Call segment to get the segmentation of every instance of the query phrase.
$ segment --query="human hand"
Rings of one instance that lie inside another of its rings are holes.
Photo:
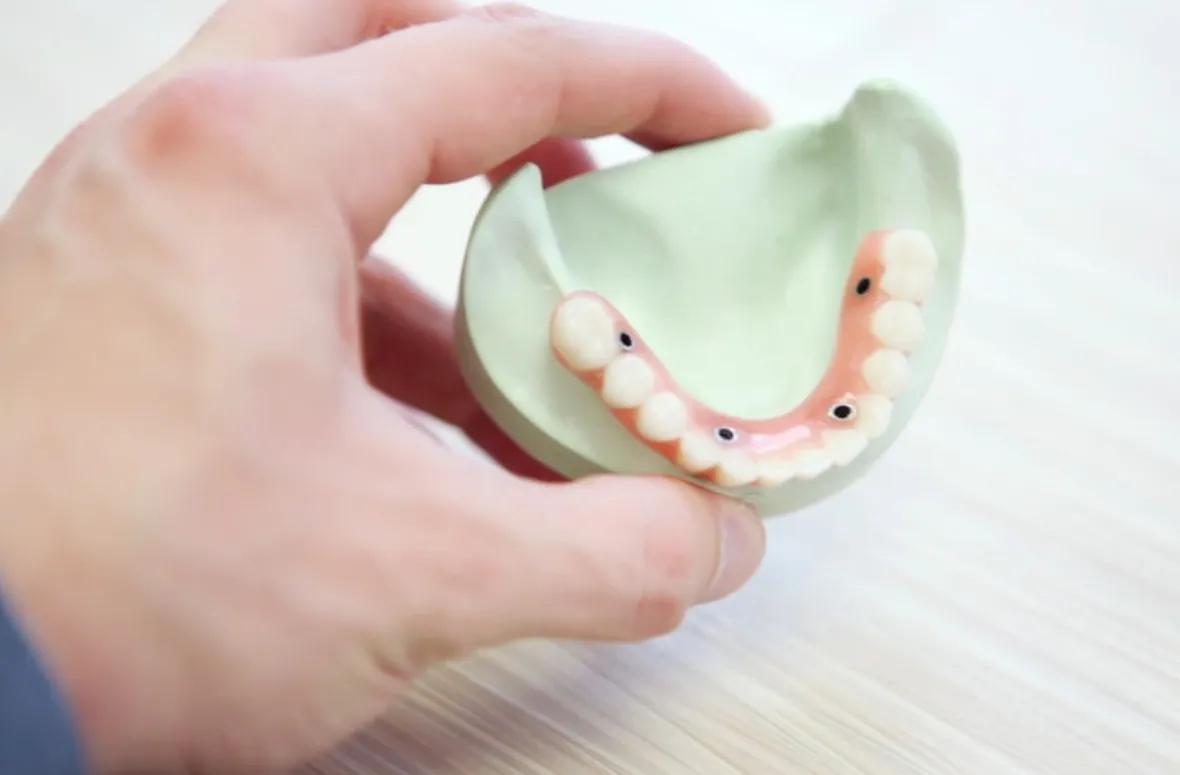
[[[652,477],[598,477],[558,484],[495,429],[465,387],[453,359],[450,314],[368,251],[395,213],[421,185],[505,173],[527,158],[542,164],[548,183],[588,169],[588,155],[571,138],[620,133],[657,148],[759,126],[764,111],[705,60],[674,42],[650,34],[550,18],[509,6],[461,12],[440,2],[377,0],[231,0],[173,60],[76,129],[48,158],[0,224],[0,582],[69,698],[97,771],[256,771],[286,767],[322,751],[382,712],[414,676],[433,663],[527,636],[632,641],[671,631],[690,605],[726,596],[753,574],[765,546],[761,523],[742,506],[683,483]],[[447,449],[406,420],[399,401],[460,427],[515,474]]]

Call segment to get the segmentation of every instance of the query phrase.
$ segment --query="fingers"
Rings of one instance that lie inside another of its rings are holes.
[[[163,84],[192,72],[234,61],[284,59],[315,56],[343,49],[396,30],[446,19],[460,12],[463,7],[454,0],[226,0],[174,56],[141,79],[91,119],[89,123],[132,110]]]
[[[713,64],[680,43],[654,34],[527,13],[483,10],[436,24],[421,26],[326,57],[301,63],[298,82],[306,94],[284,111],[283,122],[301,124],[316,144],[304,153],[332,181],[350,219],[363,235],[375,236],[421,183],[461,180],[494,168],[546,138],[636,134],[653,144],[677,145],[760,126],[768,120],[763,106],[737,86]]]
[[[758,568],[766,548],[762,521],[744,504],[673,479],[650,477],[597,477],[559,485],[520,483],[515,519],[529,535],[520,558],[525,579],[520,596],[506,602],[505,621],[518,621],[517,637],[542,636],[600,640],[640,640],[675,630],[691,606],[721,599],[743,586]]]
[[[344,49],[394,30],[445,19],[459,12],[463,6],[451,0],[228,0],[215,12],[171,63],[169,70],[179,70],[226,60],[288,58],[311,56]]]
[[[430,441],[436,444],[442,445],[443,441],[435,431],[428,426],[420,414],[416,412],[411,408],[395,403],[394,408],[403,421]]]
[[[595,169],[594,161],[585,146],[579,141],[560,138],[548,138],[489,171],[486,176],[490,183],[496,185],[504,180],[526,163],[532,163],[538,166],[542,175],[542,185],[546,188]]]
[[[400,403],[414,407],[458,428],[504,468],[516,475],[555,482],[559,477],[519,448],[482,410],[467,385],[458,366],[452,333],[454,320],[451,311],[427,294],[402,272],[374,255],[360,264],[361,293],[361,342],[366,376],[373,387]]]
[[[445,422],[462,427],[473,412],[472,399],[458,368],[452,332],[453,318],[449,311],[423,291],[399,269],[375,257],[368,257],[360,266],[361,288],[361,339],[367,378],[374,387],[398,401],[426,412]]]
[[[762,522],[742,504],[675,480],[650,477],[597,477],[557,486],[464,471],[462,488],[439,498],[454,512],[465,513],[456,532],[469,538],[449,546],[450,565],[464,571],[446,574],[448,579],[463,579],[463,583],[438,585],[441,595],[430,600],[431,626],[420,636],[432,644],[446,643],[448,652],[460,653],[521,638],[548,637],[611,641],[636,641],[673,631],[691,606],[725,597],[743,585],[758,568],[766,547]]]
[[[478,416],[478,407],[459,371],[453,340],[453,312],[425,292],[402,271],[378,256],[370,255],[360,265],[362,346],[366,374],[371,384],[385,394],[489,441],[495,441],[496,427]],[[560,139],[546,139],[486,174],[492,185],[500,182],[525,163],[534,163],[541,169],[544,186],[550,186],[592,170],[595,166],[587,150],[579,142]]]
[[[340,50],[407,27],[445,20],[462,12],[465,6],[456,0],[226,0],[175,57],[148,80],[152,84],[198,66],[241,59],[266,59],[311,56]],[[544,175],[543,184],[549,186],[592,169],[594,165],[587,151],[579,143],[559,139],[544,141],[536,148],[490,172],[488,177],[494,185],[528,161],[540,164]]]

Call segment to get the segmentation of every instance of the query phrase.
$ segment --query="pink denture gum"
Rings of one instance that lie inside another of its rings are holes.
[[[723,487],[777,487],[793,479],[812,479],[834,466],[846,466],[889,428],[894,400],[906,389],[909,377],[908,356],[925,335],[921,304],[933,289],[938,260],[933,244],[923,232],[912,230],[882,230],[869,233],[861,242],[846,283],[836,346],[830,366],[811,393],[791,411],[773,418],[746,419],[717,412],[686,393],[626,319],[611,303],[597,293],[581,290],[565,295],[555,308],[550,325],[550,345],[560,363],[596,392],[615,417],[639,440],[683,470]]]

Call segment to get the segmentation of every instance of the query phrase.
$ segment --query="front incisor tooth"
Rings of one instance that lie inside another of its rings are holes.
[[[881,260],[884,270],[880,283],[883,292],[896,299],[913,302],[923,301],[930,293],[933,288],[939,258],[932,242],[925,233],[915,230],[898,230],[889,236],[882,247]]]
[[[832,458],[835,465],[842,467],[847,465],[864,451],[868,444],[868,438],[859,431],[852,429],[831,429],[824,432],[823,436],[824,448]]]
[[[796,474],[796,468],[790,460],[780,459],[768,459],[761,462],[759,466],[759,474],[757,482],[761,487],[770,488],[779,487],[794,478]]]
[[[677,464],[688,473],[697,474],[712,468],[717,465],[721,457],[721,452],[711,438],[700,432],[690,431],[681,440],[677,458]]]
[[[633,409],[641,405],[655,388],[655,373],[642,357],[632,352],[613,359],[604,372],[601,394],[603,401],[613,409]]]
[[[688,421],[688,413],[686,404],[681,398],[672,392],[664,391],[655,394],[646,399],[640,406],[636,418],[636,429],[644,438],[654,442],[669,442],[680,438],[686,432]]]
[[[592,371],[606,367],[619,351],[615,338],[615,324],[607,308],[593,297],[577,296],[563,302],[556,311],[551,326],[551,343],[573,370],[580,371]]]
[[[796,453],[792,460],[795,467],[796,475],[799,479],[809,480],[817,477],[831,468],[834,462],[831,456],[824,449],[807,449]]]
[[[906,356],[898,350],[890,349],[880,349],[869,355],[862,364],[861,371],[870,391],[890,399],[896,398],[907,387],[909,378],[909,368]]]
[[[878,438],[884,434],[890,424],[893,407],[892,401],[882,395],[868,394],[857,398],[857,405],[858,411],[856,425],[856,430],[863,434],[867,439],[872,440]]]
[[[719,485],[725,487],[740,487],[750,484],[755,481],[758,476],[758,468],[754,462],[746,456],[741,454],[731,454],[724,457],[720,462],[713,474],[713,480]]]
[[[871,331],[876,338],[887,347],[905,351],[913,350],[920,342],[925,333],[925,326],[920,308],[911,302],[890,299],[880,306],[872,316]]]

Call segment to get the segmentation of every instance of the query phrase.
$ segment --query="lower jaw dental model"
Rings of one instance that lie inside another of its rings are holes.
[[[717,412],[688,395],[625,318],[608,300],[593,292],[579,289],[559,301],[550,320],[550,346],[561,365],[590,387],[634,437],[687,473],[726,488],[746,487],[775,488],[793,480],[810,480],[833,468],[848,465],[889,428],[894,401],[909,385],[909,356],[926,334],[921,305],[933,289],[939,259],[928,235],[917,230],[877,230],[866,235],[858,248],[845,288],[836,346],[828,369],[810,394],[789,413],[766,419],[746,419]]]

